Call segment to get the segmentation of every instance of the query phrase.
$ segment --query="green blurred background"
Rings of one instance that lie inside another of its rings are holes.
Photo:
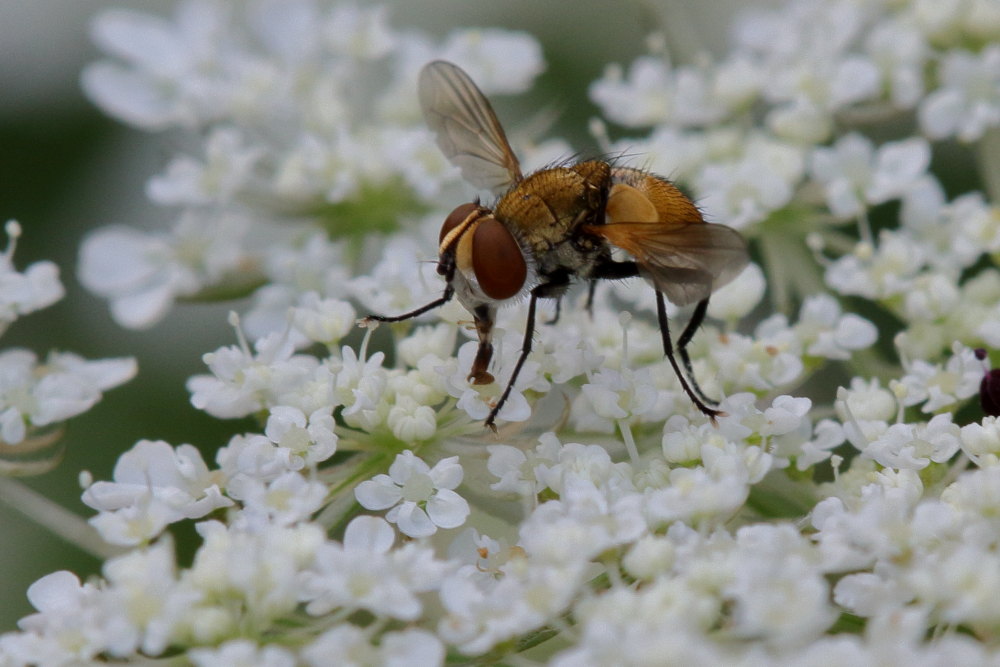
[[[139,358],[140,375],[130,383],[111,392],[93,410],[71,421],[66,435],[67,455],[59,469],[24,482],[72,511],[88,517],[91,513],[79,500],[78,473],[86,468],[98,479],[109,479],[116,457],[141,438],[194,443],[212,460],[212,452],[245,424],[211,419],[189,406],[185,378],[203,371],[201,355],[234,340],[224,315],[237,304],[179,306],[161,324],[145,332],[124,331],[112,322],[105,303],[82,290],[75,278],[77,250],[86,231],[114,222],[154,230],[170,222],[173,212],[152,206],[143,195],[146,180],[166,165],[180,141],[169,134],[151,135],[133,131],[102,116],[81,94],[77,80],[82,66],[100,56],[88,39],[88,20],[104,7],[119,6],[170,14],[174,2],[74,0],[0,0],[0,222],[15,217],[25,229],[15,258],[19,269],[43,258],[59,264],[68,296],[55,306],[18,321],[0,342],[1,348],[28,347],[42,357],[50,349],[71,350],[91,359],[130,355]],[[723,52],[730,15],[738,0],[651,2],[512,0],[478,3],[457,0],[399,1],[391,3],[394,27],[418,27],[439,38],[455,27],[493,26],[528,30],[541,41],[549,67],[534,91],[519,102],[527,110],[552,106],[562,111],[557,132],[586,152],[586,122],[595,112],[586,95],[587,86],[609,62],[628,63],[643,50],[644,37],[656,28],[666,31],[671,48],[690,53],[701,46]],[[0,632],[15,628],[17,619],[32,611],[24,593],[31,582],[54,570],[70,569],[84,578],[99,571],[100,563],[27,519],[9,505],[0,502]],[[693,23],[698,31],[677,29]],[[684,21],[664,20],[684,14]]]

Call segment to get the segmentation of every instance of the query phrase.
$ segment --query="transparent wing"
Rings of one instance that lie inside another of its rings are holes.
[[[732,281],[749,262],[747,243],[738,232],[727,226],[702,222],[672,225],[655,222],[620,222],[601,225],[586,226],[585,231],[604,237],[607,241],[631,254],[639,265],[640,274],[648,279],[676,305],[683,306],[703,300],[716,290]]]
[[[432,61],[421,70],[418,83],[419,99],[427,125],[435,133],[438,145],[447,158],[460,169],[464,178],[473,185],[498,193],[505,190],[512,184],[522,179],[519,163],[489,102],[468,75],[458,66],[446,61]]]

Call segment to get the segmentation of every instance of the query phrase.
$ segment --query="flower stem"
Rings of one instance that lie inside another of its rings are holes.
[[[59,537],[99,559],[105,560],[125,552],[126,550],[105,542],[99,535],[83,518],[68,510],[16,480],[8,477],[0,476],[0,500]]]

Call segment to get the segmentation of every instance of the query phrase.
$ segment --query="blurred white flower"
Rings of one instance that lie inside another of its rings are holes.
[[[191,445],[180,445],[175,449],[163,441],[142,440],[118,459],[113,475],[114,482],[97,481],[86,489],[82,497],[84,503],[101,512],[115,514],[125,509],[128,523],[138,526],[144,512],[163,517],[149,522],[151,533],[133,534],[127,542],[121,541],[121,537],[113,542],[120,544],[138,544],[154,538],[165,525],[186,518],[200,518],[219,508],[233,505],[232,501],[223,495],[216,480],[202,459],[200,452]],[[99,526],[110,529],[113,517],[106,517],[97,522]]]
[[[834,215],[844,218],[858,217],[871,205],[903,197],[923,176],[930,164],[930,147],[924,139],[916,138],[887,143],[876,150],[871,141],[856,132],[841,137],[831,148],[818,147],[812,152],[810,168],[813,178],[824,185],[828,206]]]
[[[220,418],[231,418],[245,416],[270,405],[297,405],[291,395],[321,370],[315,357],[293,354],[294,350],[289,338],[282,333],[275,333],[256,341],[253,353],[242,339],[241,345],[222,348],[202,356],[213,375],[192,376],[187,383],[192,405]]]
[[[863,449],[862,454],[889,468],[919,470],[933,462],[944,462],[951,458],[960,448],[959,427],[951,422],[951,414],[936,415],[925,427],[915,427],[909,424],[893,424],[883,433]]]
[[[13,263],[13,257],[18,239],[22,232],[21,225],[10,219],[4,228],[9,240],[7,247],[0,257],[0,333],[20,316],[25,315],[53,304],[64,296],[65,291],[59,279],[59,269],[54,263],[47,261],[34,262],[23,272],[17,272]]]
[[[432,549],[414,542],[400,548],[392,549],[396,534],[390,525],[381,518],[360,515],[348,524],[342,544],[327,542],[320,546],[310,567],[300,576],[301,598],[307,602],[305,611],[314,616],[325,614],[336,608],[365,609],[376,614],[407,621],[415,620],[421,613],[423,605],[418,595],[438,588],[451,567],[448,563],[434,559]]]
[[[907,373],[900,381],[905,390],[902,400],[905,405],[915,405],[923,403],[921,410],[926,413],[933,413],[970,397],[978,393],[983,372],[982,365],[971,349],[956,342],[952,347],[953,354],[945,364],[934,364],[918,359],[907,365]]]
[[[707,220],[721,222],[738,230],[764,220],[770,213],[788,204],[803,173],[804,161],[802,151],[793,145],[758,137],[749,140],[741,158],[734,161],[707,164],[694,181]]]
[[[331,656],[350,656],[354,664],[381,665],[388,667],[435,667],[444,663],[445,648],[440,639],[430,632],[414,628],[388,632],[381,636],[378,645],[373,644],[370,635],[361,628],[351,625],[340,625],[325,631],[299,653],[309,667],[322,667],[329,664]]]
[[[42,364],[31,351],[14,348],[0,352],[0,440],[9,445],[16,445],[30,435],[33,428],[56,424],[87,411],[101,399],[103,392],[130,380],[138,373],[135,359],[125,358],[90,361],[68,352],[51,352]]]
[[[823,294],[808,297],[803,304],[795,330],[806,347],[805,351],[808,355],[842,360],[850,358],[851,351],[868,348],[876,341],[878,332],[874,324],[853,313],[843,314],[839,303],[831,296]]]
[[[230,200],[240,189],[248,186],[255,163],[265,154],[260,146],[247,146],[239,130],[233,127],[221,127],[213,130],[205,141],[204,162],[188,156],[177,157],[168,165],[165,173],[150,180],[147,185],[147,194],[152,201],[164,205],[224,203]]]
[[[81,246],[78,279],[91,291],[110,300],[112,316],[122,326],[139,329],[148,328],[161,319],[177,298],[187,297],[237,271],[247,259],[242,240],[249,223],[243,216],[230,213],[209,215],[189,212],[182,215],[174,229],[167,233],[148,233],[122,226],[106,227],[90,233]]]
[[[920,105],[918,114],[922,129],[932,138],[956,137],[963,142],[973,142],[982,137],[984,133],[1000,124],[1000,45],[992,44],[976,54],[961,50],[948,51],[944,56],[939,70],[941,83],[940,87],[929,94]]]

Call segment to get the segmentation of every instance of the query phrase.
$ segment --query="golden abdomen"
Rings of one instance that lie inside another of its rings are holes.
[[[656,210],[656,219],[665,224],[680,224],[704,222],[702,215],[693,202],[669,181],[638,169],[622,167],[616,167],[611,170],[611,180],[612,186],[608,204],[608,222],[652,222],[651,210]],[[641,195],[653,209],[642,209],[642,203],[635,195]],[[620,185],[628,186],[638,192],[630,192],[628,188],[615,188]],[[644,215],[648,217],[628,219],[629,216]]]

